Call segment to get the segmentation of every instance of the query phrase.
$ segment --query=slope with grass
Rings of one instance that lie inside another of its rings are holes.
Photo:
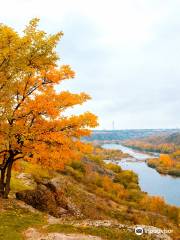
[[[1,232],[0,239],[7,240],[33,239],[33,233],[41,239],[53,239],[54,233],[57,238],[59,233],[67,237],[76,237],[72,234],[80,234],[79,237],[85,235],[84,239],[88,239],[88,235],[99,237],[101,239],[121,240],[130,239],[178,239],[179,211],[177,207],[167,205],[164,200],[158,197],[151,197],[140,190],[138,183],[138,176],[131,171],[124,171],[116,165],[112,164],[105,164],[100,157],[91,156],[87,156],[81,161],[74,161],[65,166],[64,170],[58,172],[53,170],[43,168],[37,165],[24,162],[13,171],[10,200],[2,200],[0,220]],[[136,225],[146,225],[143,227],[153,226],[159,229],[173,230],[169,236],[160,234],[144,234],[140,237],[133,232]],[[15,200],[15,193],[21,200]]]

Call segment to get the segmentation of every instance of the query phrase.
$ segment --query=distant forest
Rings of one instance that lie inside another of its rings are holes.
[[[90,141],[111,141],[115,140],[120,141],[131,139],[136,139],[149,137],[154,136],[167,136],[171,138],[170,136],[173,134],[179,134],[180,137],[180,130],[178,129],[133,129],[131,130],[97,130],[93,131],[90,137],[86,137],[85,140]]]

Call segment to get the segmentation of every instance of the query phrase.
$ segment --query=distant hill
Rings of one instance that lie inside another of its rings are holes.
[[[171,144],[180,145],[180,131],[176,131],[178,132],[169,132],[161,133],[158,135],[152,135],[148,137],[146,137],[143,139],[141,139],[145,142],[151,143],[154,144]]]
[[[131,139],[145,138],[153,136],[161,136],[163,135],[170,136],[173,134],[175,134],[174,139],[178,131],[180,132],[180,130],[174,129],[133,129],[131,130],[97,130],[93,131],[90,137],[86,137],[85,140],[90,141],[107,141],[116,140],[121,141]],[[178,138],[179,139],[180,141],[180,138]]]
[[[171,134],[165,138],[165,140],[167,143],[171,143],[171,142],[176,144],[179,145],[180,145],[180,131],[179,133],[175,133]]]

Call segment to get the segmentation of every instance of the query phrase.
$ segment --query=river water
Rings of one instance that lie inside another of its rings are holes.
[[[152,155],[151,155],[147,153],[142,153],[133,149],[132,148],[123,146],[119,144],[104,144],[103,147],[109,149],[119,149],[125,153],[131,154],[130,155],[134,158],[130,159],[124,159],[118,162],[118,163],[122,168],[123,169],[128,170],[132,170],[139,175],[139,182],[140,186],[143,191],[148,192],[149,195],[156,195],[163,197],[167,203],[178,206],[180,206],[180,177],[174,177],[167,175],[162,175],[158,173],[155,169],[148,167],[148,165],[143,161],[148,158],[152,158]]]

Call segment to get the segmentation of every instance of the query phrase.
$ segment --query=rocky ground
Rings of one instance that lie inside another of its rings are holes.
[[[56,233],[52,233],[44,234],[40,232],[36,229],[32,228],[28,228],[24,233],[24,237],[28,240],[101,240],[101,238],[99,237],[89,235],[77,234],[72,234]]]
[[[35,212],[39,210],[47,213],[47,225],[43,225],[43,229],[47,229],[51,225],[56,225],[60,224],[69,225],[75,227],[75,228],[80,227],[94,227],[99,228],[103,227],[107,228],[120,229],[124,231],[134,233],[136,226],[135,225],[121,224],[118,221],[106,219],[100,220],[84,219],[83,214],[78,207],[74,205],[71,201],[62,194],[61,190],[65,191],[66,184],[59,176],[50,180],[37,181],[37,187],[33,190],[26,190],[16,193],[16,198],[17,198],[16,202],[20,207],[28,209],[30,211]],[[44,233],[35,228],[28,228],[24,233],[25,238],[28,240],[56,240],[60,239],[65,240],[75,239],[84,240],[99,240],[103,238],[90,235],[76,234],[67,234],[52,232],[54,233]],[[148,239],[161,240],[172,240],[167,234],[161,232],[162,229],[151,226],[143,225],[142,227],[145,233],[151,237]],[[77,217],[80,220],[76,220]]]

